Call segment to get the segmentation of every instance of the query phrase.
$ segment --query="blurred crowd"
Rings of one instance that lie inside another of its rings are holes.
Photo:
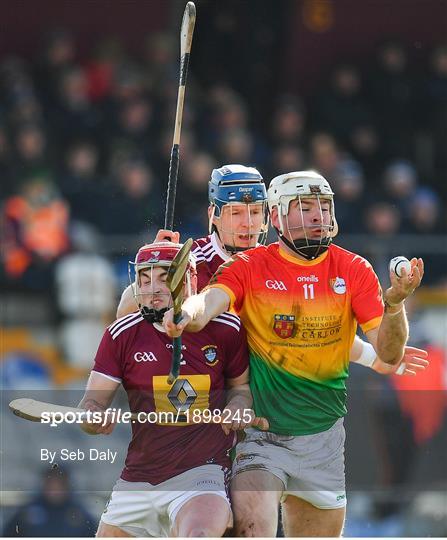
[[[78,230],[96,235],[96,250],[109,255],[127,250],[129,238],[145,238],[163,223],[163,213],[178,82],[178,55],[176,38],[164,33],[149,35],[138,57],[130,57],[121,42],[111,39],[101,40],[86,60],[79,61],[74,36],[64,29],[50,33],[32,63],[18,57],[4,58],[0,65],[0,173],[2,179],[0,197],[3,231],[1,269],[3,281],[10,287],[46,290],[53,282],[54,263],[66,254],[78,249]],[[200,84],[202,66],[191,65],[183,124],[179,186],[176,211],[176,226],[186,234],[199,235],[206,231],[207,184],[211,169],[224,163],[256,164],[267,181],[279,173],[313,167],[327,177],[335,189],[337,217],[343,234],[368,234],[386,240],[399,234],[419,236],[446,234],[447,166],[447,46],[437,46],[426,59],[426,65],[415,70],[402,43],[386,42],[377,49],[375,62],[365,59],[365,69],[349,64],[338,64],[308,100],[296,95],[279,95],[274,97],[272,118],[261,120],[252,116],[249,99],[219,81],[205,87]],[[435,236],[426,283],[435,284],[446,281],[445,257]]]
[[[4,332],[2,386],[17,389],[37,384],[36,356],[46,371],[38,376],[45,382],[67,383],[82,376],[73,367],[89,368],[106,321],[113,318],[118,292],[124,283],[124,263],[162,225],[178,84],[178,39],[166,33],[149,35],[138,56],[129,56],[121,42],[113,39],[100,40],[87,59],[80,59],[75,38],[68,30],[50,32],[32,62],[15,56],[0,61],[0,209],[2,225],[0,272],[2,289],[18,292],[56,292],[52,297],[61,316],[55,350],[38,349],[30,334],[28,354],[23,332]],[[238,91],[221,81],[203,84],[205,67],[191,63],[184,112],[175,226],[185,237],[203,235],[207,229],[207,186],[212,168],[229,162],[258,166],[267,183],[274,175],[314,167],[328,179],[336,192],[335,207],[341,233],[339,243],[370,258],[381,278],[387,274],[387,255],[422,255],[426,263],[426,285],[447,286],[447,45],[438,45],[427,55],[424,66],[415,66],[403,43],[388,41],[376,49],[375,59],[365,58],[363,65],[338,64],[309,97],[279,93],[265,109],[274,113],[260,118],[254,113],[247,88]],[[380,398],[372,409],[388,449],[378,452],[389,459],[391,471],[402,477],[381,479],[382,486],[407,483],[414,452],[402,463],[402,447],[407,424],[400,425],[385,407],[411,417],[414,425],[404,447],[414,450],[422,400],[399,404]],[[409,390],[432,387],[442,403],[427,398],[423,426],[434,426],[423,442],[445,431],[445,351],[432,349],[432,380],[401,389],[398,382],[380,381],[390,387],[379,396],[410,396]],[[62,505],[71,508],[74,502],[65,496],[53,499],[46,485],[54,480],[52,475],[40,494],[5,529],[9,535],[28,535],[40,515],[50,516]],[[14,324],[45,323],[44,305],[15,297],[16,308],[5,311]],[[76,507],[80,520],[67,522],[67,534],[92,535],[88,516]],[[413,345],[429,347],[432,337],[429,331],[423,340],[412,327]],[[365,510],[355,510],[363,522],[368,518]],[[352,519],[352,534],[361,535]],[[354,371],[352,379],[357,386],[360,378]],[[390,529],[395,535],[408,530]],[[438,316],[431,329],[440,325]]]

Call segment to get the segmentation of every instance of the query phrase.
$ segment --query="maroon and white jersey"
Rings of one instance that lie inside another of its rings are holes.
[[[248,368],[248,354],[245,332],[237,315],[224,313],[214,319],[199,333],[184,333],[182,337],[182,358],[179,377],[171,387],[167,382],[172,356],[172,340],[166,334],[144,320],[139,312],[120,318],[107,328],[98,349],[93,370],[121,383],[127,392],[131,412],[152,412],[153,423],[132,422],[132,438],[121,478],[128,481],[140,481],[158,484],[187,470],[209,463],[215,463],[225,468],[230,467],[229,453],[235,440],[234,432],[227,436],[218,424],[187,424],[184,411],[223,409],[226,401],[225,390],[225,379],[239,377]],[[171,419],[175,416],[178,421],[166,423],[168,411]],[[154,421],[163,418],[163,424]]]
[[[215,231],[213,233],[205,237],[194,240],[192,247],[192,252],[196,259],[198,282],[198,292],[208,285],[209,281],[221,264],[225,262],[229,259],[229,255],[223,251],[218,242]]]

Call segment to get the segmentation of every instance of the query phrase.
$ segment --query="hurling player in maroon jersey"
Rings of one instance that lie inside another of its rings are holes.
[[[182,359],[179,378],[170,386],[167,381],[172,355],[172,340],[167,337],[160,322],[172,302],[165,280],[169,266],[181,246],[170,242],[161,242],[143,246],[139,251],[135,260],[134,294],[139,310],[117,320],[107,328],[98,349],[85,394],[80,406],[88,410],[106,411],[121,383],[127,393],[131,412],[151,413],[146,421],[132,422],[132,439],[129,445],[125,466],[100,521],[98,536],[221,536],[232,522],[231,508],[227,495],[227,480],[231,465],[229,454],[235,442],[235,430],[251,425],[262,426],[263,420],[254,417],[248,385],[248,356],[245,332],[236,314],[224,313],[212,321],[198,334],[185,335],[182,345]],[[194,257],[191,256],[185,279],[185,296],[195,293],[197,280]],[[83,430],[93,434],[109,434],[115,424],[106,415],[103,424],[84,423]],[[227,423],[219,425],[210,420],[226,417]],[[199,423],[201,414],[209,422]]]
[[[252,167],[234,164],[221,167],[212,171],[208,192],[209,198],[209,205],[208,210],[210,235],[194,240],[192,251],[196,259],[198,284],[197,288],[199,292],[204,288],[221,264],[226,261],[234,254],[265,242],[268,229],[267,194],[265,185],[262,177],[258,170]],[[131,287],[127,287],[122,296],[117,312],[117,318],[136,311]],[[166,238],[173,242],[179,242],[179,234],[171,231],[161,230],[157,233],[155,241],[161,241]]]

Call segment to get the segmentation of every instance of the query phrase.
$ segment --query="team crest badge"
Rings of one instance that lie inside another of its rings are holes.
[[[202,352],[203,351],[206,361],[207,365],[212,366],[216,365],[219,361],[217,357],[217,347],[214,345],[207,345],[201,348]]]
[[[150,253],[151,257],[148,261],[148,263],[155,263],[159,261],[159,259],[160,251],[154,251]]]
[[[337,278],[332,278],[329,280],[331,288],[333,289],[336,294],[345,294],[346,292],[346,284],[344,279],[340,277],[335,277]]]
[[[293,336],[295,332],[295,316],[289,315],[275,314],[274,318],[274,322],[273,329],[274,331],[280,338],[285,339],[289,338]]]

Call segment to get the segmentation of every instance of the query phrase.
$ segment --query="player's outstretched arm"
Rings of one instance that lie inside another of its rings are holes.
[[[395,365],[391,365],[384,362],[377,356],[373,346],[369,343],[362,340],[356,335],[351,351],[350,361],[354,363],[368,367],[380,374],[387,375],[395,373],[399,375],[403,375],[414,376],[423,371],[429,366],[428,352],[420,348],[406,346],[404,349],[404,355],[401,361]]]
[[[404,306],[405,300],[421,283],[424,271],[424,267],[422,259],[413,258],[411,261],[411,271],[407,274],[404,268],[400,278],[394,272],[390,272],[391,287],[386,290],[384,294],[385,310],[380,326],[378,328],[371,330],[366,334],[369,342],[373,345],[381,360],[387,364],[396,365],[401,361],[404,354],[404,349],[408,336],[408,324]]]
[[[120,383],[108,378],[97,372],[92,371],[90,375],[84,395],[78,406],[86,410],[97,411],[104,412],[109,407],[118,388]],[[82,430],[89,434],[110,434],[116,425],[105,414],[104,421],[100,423],[84,422],[81,426]]]
[[[204,328],[210,320],[216,317],[228,309],[230,304],[230,296],[224,291],[217,288],[210,288],[203,290],[199,295],[194,295],[186,299],[182,306],[182,319],[179,323],[175,324],[173,320],[173,309],[171,309],[164,314],[163,325],[168,335],[173,338],[181,335],[184,330],[191,332],[198,332]]]

